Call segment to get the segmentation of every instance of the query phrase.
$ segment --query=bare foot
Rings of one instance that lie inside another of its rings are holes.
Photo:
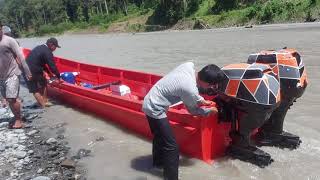
[[[53,106],[53,104],[52,103],[48,101],[49,102],[46,102],[45,106],[48,107]]]
[[[21,120],[16,120],[12,127],[12,129],[19,129],[24,128],[24,125]]]

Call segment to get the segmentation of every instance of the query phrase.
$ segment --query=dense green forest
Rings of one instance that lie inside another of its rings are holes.
[[[0,0],[0,20],[5,24],[11,27],[16,35],[31,36],[35,36],[53,33],[62,33],[68,31],[84,31],[91,32],[124,31],[128,32],[161,30],[170,28],[187,29],[238,26],[254,24],[314,21],[318,20],[320,16],[320,0]]]

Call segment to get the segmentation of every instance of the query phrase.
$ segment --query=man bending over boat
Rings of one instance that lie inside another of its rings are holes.
[[[35,98],[42,108],[44,108],[51,105],[52,104],[48,102],[47,95],[47,81],[45,77],[44,76],[44,71],[48,72],[49,74],[53,73],[56,77],[56,78],[60,79],[60,74],[55,64],[53,57],[53,51],[60,47],[56,38],[49,38],[45,44],[40,45],[36,47],[32,50],[27,58],[27,63],[29,67],[32,74],[33,78],[32,80],[27,82],[27,85],[30,93],[34,93],[33,94]],[[49,67],[50,71],[49,73],[49,71],[47,67]]]
[[[23,126],[21,119],[21,110],[20,112],[21,105],[17,98],[19,94],[20,84],[19,78],[22,72],[20,69],[21,67],[26,75],[27,79],[31,79],[32,77],[29,69],[26,63],[24,58],[23,53],[15,39],[3,34],[1,21],[0,23],[0,89],[2,97],[5,98],[8,103],[11,110],[14,115],[14,119],[15,119],[14,123],[9,127],[14,128],[22,128]]]
[[[200,107],[201,105],[210,106],[214,102],[206,100],[199,95],[198,87],[206,88],[210,86],[216,86],[224,76],[223,72],[215,65],[208,65],[201,70],[200,72],[196,73],[192,62],[189,62],[182,64],[166,75],[155,84],[144,98],[142,111],[146,114],[152,134],[154,135],[153,142],[153,166],[156,168],[164,167],[164,180],[178,180],[179,153],[178,146],[174,135],[169,123],[166,113],[171,105],[175,104],[181,101],[184,103],[190,113],[194,115],[208,116],[211,113],[217,113],[217,109],[214,107]]]

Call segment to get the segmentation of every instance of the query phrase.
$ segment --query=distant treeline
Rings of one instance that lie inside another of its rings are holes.
[[[144,0],[3,0],[0,4],[1,11],[0,12],[0,18],[15,29],[19,31],[32,31],[36,32],[45,31],[45,29],[51,25],[55,25],[62,24],[56,27],[56,31],[59,32],[61,28],[66,29],[74,23],[78,23],[78,26],[96,25],[100,23],[100,19],[105,18],[110,21],[114,18],[113,15],[120,14],[128,15],[128,6],[133,5],[140,7],[145,6],[152,7],[153,3],[145,3]]]
[[[0,0],[0,20],[12,27],[17,32],[31,33],[31,35],[40,35],[50,33],[60,33],[66,30],[77,28],[84,29],[89,27],[96,26],[107,29],[111,23],[121,19],[136,17],[150,13],[148,20],[145,25],[158,25],[168,27],[172,26],[178,21],[185,18],[200,19],[206,23],[213,26],[218,23],[224,23],[228,25],[227,21],[235,21],[229,25],[245,23],[252,21],[259,23],[272,22],[278,19],[285,21],[290,21],[290,19],[297,19],[301,18],[307,21],[313,21],[320,15],[319,4],[319,0]]]

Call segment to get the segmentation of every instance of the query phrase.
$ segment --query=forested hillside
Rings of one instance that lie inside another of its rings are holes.
[[[287,22],[294,22],[315,21],[319,19],[320,15],[320,0],[0,0],[0,18],[3,23],[10,26],[16,33],[28,36],[41,35],[52,33],[62,33],[66,31],[82,31],[84,30],[97,32],[116,31],[146,31],[161,30],[171,28],[186,29],[237,26],[252,24],[257,24]]]

